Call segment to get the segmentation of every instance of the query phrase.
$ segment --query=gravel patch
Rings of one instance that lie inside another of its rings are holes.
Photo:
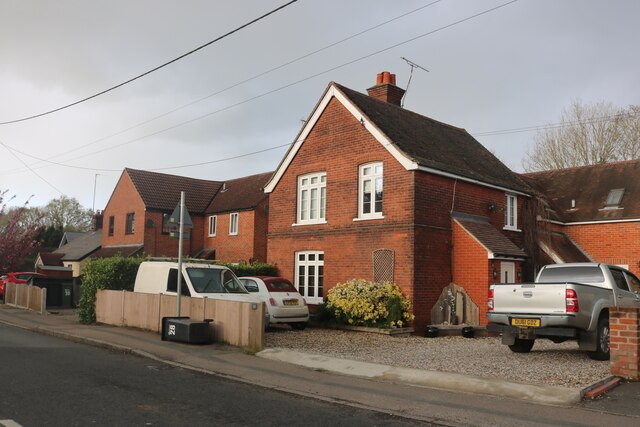
[[[592,361],[585,352],[579,351],[576,341],[557,344],[545,339],[538,339],[530,353],[524,354],[513,353],[495,337],[472,338],[451,337],[426,338],[417,336],[395,337],[380,334],[315,328],[298,331],[274,328],[265,334],[267,348],[282,348],[339,358],[396,366],[503,379],[508,381],[541,385],[552,385],[581,388],[610,375],[609,361]]]

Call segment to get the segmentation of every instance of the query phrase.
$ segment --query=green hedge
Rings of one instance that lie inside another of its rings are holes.
[[[128,257],[117,256],[109,258],[90,259],[83,267],[83,276],[82,291],[78,309],[78,313],[80,321],[87,324],[96,322],[95,308],[97,291],[100,289],[121,290],[133,291],[136,276],[139,266],[143,259],[139,257]]]
[[[247,276],[278,276],[277,266],[271,264],[256,262],[249,264],[243,262],[239,263],[230,263],[220,262],[217,264],[225,266],[232,270],[238,277]]]

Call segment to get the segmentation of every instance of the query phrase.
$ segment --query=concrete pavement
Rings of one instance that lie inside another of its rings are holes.
[[[439,399],[450,392],[478,393],[478,398],[465,398],[472,406],[477,399],[479,408],[486,404],[486,395],[498,398],[516,399],[526,402],[565,406],[574,405],[589,408],[589,404],[579,403],[585,390],[511,383],[497,379],[476,378],[455,374],[394,367],[334,358],[280,349],[265,349],[256,357],[243,353],[241,349],[224,345],[196,346],[161,340],[158,334],[147,331],[103,325],[81,325],[72,315],[42,315],[0,304],[0,322],[71,340],[119,350],[190,369],[213,374],[261,386],[325,400],[343,402],[420,419],[433,420],[433,414],[444,405]],[[626,416],[640,417],[640,409],[635,398],[640,390],[639,382],[622,385],[612,406],[602,399],[596,409],[603,414],[611,413]],[[416,386],[421,387],[421,405],[430,405],[438,395],[438,405],[431,407],[417,405],[408,411],[406,407],[408,401],[417,398]],[[396,400],[388,398],[391,390],[397,394]]]

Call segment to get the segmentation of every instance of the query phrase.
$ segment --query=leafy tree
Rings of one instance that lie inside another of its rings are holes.
[[[5,213],[5,205],[3,201],[8,191],[0,191],[0,219],[2,219],[2,225],[0,225],[0,273],[4,273],[17,270],[23,265],[25,259],[28,255],[32,254],[38,244],[37,238],[39,230],[37,226],[33,225],[26,227],[20,224],[22,217],[27,209],[26,206],[18,208],[12,209],[10,214]]]
[[[64,195],[56,199],[52,199],[42,209],[43,222],[46,227],[50,227],[61,228],[65,231],[88,231],[91,227],[91,223],[93,212],[91,209],[86,209],[79,203],[77,199],[68,197]]]
[[[640,106],[631,106],[625,109],[616,108],[610,103],[601,102],[589,105],[576,100],[567,109],[563,110],[559,124],[548,126],[536,134],[534,149],[526,153],[522,164],[526,171],[548,170],[607,163],[615,161],[636,159],[640,158]]]

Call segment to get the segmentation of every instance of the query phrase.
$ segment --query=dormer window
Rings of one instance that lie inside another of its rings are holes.
[[[610,190],[609,194],[605,203],[605,208],[613,209],[614,208],[618,208],[624,194],[624,188],[620,189],[614,189]]]

